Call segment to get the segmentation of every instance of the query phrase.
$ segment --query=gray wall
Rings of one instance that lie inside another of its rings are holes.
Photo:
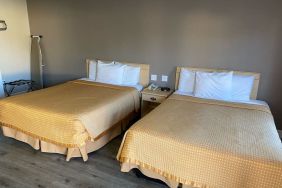
[[[259,98],[265,100],[270,104],[278,126],[282,130],[282,101],[280,95],[282,89],[280,81],[282,77],[282,21],[282,0],[276,0],[154,0],[52,0],[27,0],[31,29],[32,34],[40,34],[44,36],[43,43],[44,61],[46,65],[45,72],[46,85],[53,85],[68,80],[85,76],[86,72],[84,61],[85,57],[98,57],[104,59],[112,59],[151,64],[151,73],[169,75],[169,85],[173,86],[175,67],[181,65],[198,67],[217,68],[258,72],[262,73]]]

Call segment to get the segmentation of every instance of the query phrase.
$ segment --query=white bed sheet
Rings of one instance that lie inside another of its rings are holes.
[[[136,88],[139,92],[143,90],[143,86],[139,84],[135,85],[122,85],[124,84],[118,86],[120,86],[132,87]],[[95,82],[97,81],[87,78],[82,78],[78,80],[82,80],[91,82]],[[99,82],[98,82],[96,83],[101,83]]]
[[[226,101],[240,103],[252,104],[263,105],[268,106],[268,105],[265,101],[257,100],[240,101],[238,101],[240,100],[228,100]],[[183,95],[195,97],[192,92],[184,92],[177,90],[174,92],[174,94]]]

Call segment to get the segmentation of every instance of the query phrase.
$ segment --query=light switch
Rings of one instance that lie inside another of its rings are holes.
[[[162,80],[163,82],[167,82],[168,80],[168,76],[164,75],[162,75]]]
[[[152,74],[151,77],[151,81],[157,81],[157,75]]]

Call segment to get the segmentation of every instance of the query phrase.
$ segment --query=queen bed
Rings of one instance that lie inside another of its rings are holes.
[[[21,95],[11,97],[0,100],[0,122],[4,135],[26,143],[30,145],[34,148],[43,152],[56,153],[67,155],[67,162],[73,157],[82,157],[85,162],[88,158],[87,154],[100,148],[122,132],[128,126],[130,121],[139,115],[140,109],[140,90],[149,84],[149,65],[143,64],[120,63],[117,67],[115,62],[105,62],[87,59],[87,63],[88,78],[71,81],[55,86]],[[124,84],[123,77],[117,78],[118,74],[125,75],[125,69],[130,73],[138,71],[138,74],[131,74],[137,78],[138,85]],[[116,70],[110,77],[103,75]],[[119,79],[121,80],[120,85],[115,81]]]
[[[118,153],[117,158],[121,163],[121,171],[127,172],[134,168],[138,169],[144,174],[149,177],[161,180],[171,187],[176,187],[181,184],[185,187],[220,187],[224,188],[253,187],[281,187],[282,183],[282,145],[277,132],[271,112],[267,104],[264,102],[256,100],[260,75],[256,73],[244,72],[232,72],[232,75],[247,77],[252,76],[253,80],[249,94],[250,99],[246,101],[234,100],[226,100],[214,99],[196,96],[192,93],[179,90],[179,86],[183,84],[180,78],[182,70],[186,69],[193,72],[218,72],[218,70],[206,69],[198,69],[186,67],[178,67],[176,73],[176,92],[154,110],[132,126],[126,133],[123,140]],[[196,85],[191,86],[196,90]],[[209,86],[205,86],[207,91]]]

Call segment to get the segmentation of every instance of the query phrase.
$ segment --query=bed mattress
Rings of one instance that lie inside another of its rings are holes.
[[[15,130],[20,131],[34,138],[68,148],[84,146],[86,142],[90,140],[94,141],[101,134],[111,129],[111,126],[115,124],[127,116],[132,112],[139,110],[139,91],[131,87],[116,86],[107,84],[95,83],[81,80],[77,80],[56,86],[22,95],[6,98],[0,101],[0,125],[11,128]]]
[[[169,181],[176,182],[191,186],[200,187],[227,187],[231,188],[246,187],[281,187],[282,183],[282,145],[277,132],[271,112],[267,105],[261,105],[202,99],[188,96],[173,94],[173,95],[129,129],[125,135],[118,154],[117,158],[122,164],[122,171],[127,172],[132,168],[138,168],[148,170],[155,174],[165,178]]]

